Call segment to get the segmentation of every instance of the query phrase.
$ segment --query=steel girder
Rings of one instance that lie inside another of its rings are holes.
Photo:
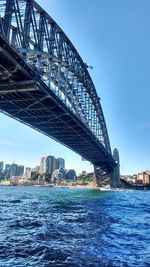
[[[111,150],[105,120],[99,98],[94,85],[87,69],[87,64],[83,61],[73,45],[65,34],[53,19],[33,0],[0,0],[0,34],[5,49],[1,48],[0,58],[0,93],[2,96],[0,100],[1,106],[1,110],[5,112],[5,107],[6,102],[10,103],[10,110],[8,105],[6,113],[28,124],[28,120],[30,120],[30,125],[44,133],[49,136],[50,128],[41,121],[37,123],[38,116],[42,119],[44,115],[48,121],[49,114],[47,110],[48,96],[40,93],[39,84],[43,83],[43,89],[45,85],[50,91],[62,104],[66,106],[76,118],[80,122],[85,126],[85,131],[89,133],[105,150],[107,160],[110,159],[112,165],[115,165],[112,159]],[[63,143],[67,144],[72,137],[65,139],[64,135],[57,137],[60,122],[63,116],[66,120],[65,114],[59,114],[58,107],[54,106],[55,112],[51,112],[51,130],[53,133],[53,137]],[[5,48],[7,46],[5,42],[12,46],[12,51],[8,52],[9,47]],[[30,114],[30,119],[27,112],[31,111],[34,108],[34,114]],[[13,62],[12,58],[8,59],[12,53],[16,61]],[[79,128],[75,133],[80,139],[82,135],[78,135]],[[20,95],[26,90],[25,97]],[[20,60],[15,56],[20,54]],[[1,64],[5,57],[5,64]],[[74,143],[74,150],[76,150],[76,146]],[[70,126],[80,128],[75,125]],[[16,103],[19,108],[16,109]],[[40,123],[40,129],[37,127]],[[42,114],[42,108],[44,111]],[[58,119],[59,123],[56,122]],[[23,107],[21,108],[23,102]]]

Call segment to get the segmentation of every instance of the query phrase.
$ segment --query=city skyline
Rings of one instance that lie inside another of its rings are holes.
[[[112,149],[117,147],[120,155],[121,174],[133,174],[149,168],[149,129],[150,125],[149,118],[149,94],[150,80],[148,71],[150,59],[149,47],[150,43],[150,34],[149,25],[150,20],[148,11],[150,6],[149,1],[140,2],[128,1],[103,1],[95,0],[93,6],[93,1],[76,1],[76,2],[65,0],[63,2],[56,0],[51,0],[50,5],[48,0],[37,0],[44,8],[56,21],[68,36],[85,62],[87,62],[94,67],[90,72],[96,87],[97,91],[102,100],[101,101],[106,121]],[[26,126],[19,123],[1,114],[0,115],[0,123],[2,126],[0,137],[0,147],[3,160],[12,162],[14,161],[19,163],[24,162],[27,167],[30,161],[32,166],[36,165],[37,159],[50,152],[56,157],[61,154],[68,165],[68,168],[76,169],[78,173],[84,170],[90,171],[94,168],[87,162],[81,161],[81,157],[61,145]],[[78,12],[78,21],[75,17]]]
[[[33,167],[29,166],[26,166],[22,164],[20,165],[14,162],[10,164],[10,163],[2,161],[0,161],[0,170],[1,178],[7,179],[11,179],[13,177],[21,178],[22,177],[27,178],[30,180],[32,177],[32,175],[38,175],[40,177],[47,175],[52,178],[53,174],[55,176],[57,172],[58,176],[61,172],[63,175],[63,177],[70,175],[76,176],[76,171],[73,169],[66,169],[65,166],[65,161],[62,157],[56,158],[52,155],[42,157],[39,161],[39,164]]]
[[[42,168],[43,171],[41,171],[41,165],[43,158],[44,160],[51,159],[53,161],[55,160],[56,161],[56,165],[58,168],[62,168],[65,169],[65,161],[64,159],[60,157],[56,158],[52,155],[48,155],[46,156],[45,156],[38,160],[40,161],[38,162],[33,166],[26,165],[22,162],[21,164],[17,164],[19,163],[14,161],[12,162],[7,162],[6,160],[6,163],[3,159],[1,160],[0,161],[0,172],[6,170],[8,165],[10,166],[13,165],[22,166],[26,169],[30,169],[32,170],[39,167],[39,172],[42,174],[46,172],[46,165],[44,169]]]
[[[82,173],[83,169],[89,172],[93,171],[93,166],[89,162],[81,160],[81,157],[69,149],[55,141],[34,130],[27,126],[0,113],[0,122],[3,121],[3,127],[0,135],[2,139],[0,139],[0,143],[1,151],[3,151],[2,160],[9,163],[16,162],[14,163],[21,164],[23,161],[25,166],[29,166],[33,167],[36,166],[39,161],[44,155],[48,155],[52,154],[56,158],[62,157],[65,161],[66,165],[66,169],[75,169],[78,174]],[[11,136],[9,132],[11,128]]]
[[[30,185],[35,182],[35,180],[38,185],[43,185],[48,182],[52,182],[66,180],[70,181],[71,180],[76,180],[77,178],[76,171],[73,169],[66,169],[65,166],[65,160],[62,158],[56,158],[52,155],[48,155],[48,156],[43,157],[40,159],[40,163],[32,168],[28,166],[20,165],[16,163],[9,164],[3,161],[0,161],[0,179],[1,185],[22,185],[26,184]],[[87,172],[81,172],[83,173],[81,174],[85,173]]]

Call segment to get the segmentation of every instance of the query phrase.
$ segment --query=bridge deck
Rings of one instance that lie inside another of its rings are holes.
[[[31,69],[17,53],[14,48],[13,49],[1,35],[0,37],[0,106],[0,110],[6,114],[24,123],[48,136],[53,138],[79,154],[80,155],[92,163],[97,166],[105,165],[110,170],[112,170],[116,163],[97,138],[92,133],[90,129],[81,121],[73,113],[45,84],[36,73],[33,69]]]

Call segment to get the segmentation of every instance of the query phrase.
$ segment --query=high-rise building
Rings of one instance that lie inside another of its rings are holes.
[[[40,163],[40,174],[44,174],[46,171],[46,157],[42,157]]]
[[[16,177],[17,176],[23,176],[24,172],[24,166],[22,165],[17,165]]]
[[[9,175],[13,176],[17,176],[17,164],[13,163],[11,166],[11,174]]]
[[[57,160],[54,156],[50,155],[49,156],[41,158],[40,167],[40,174],[44,174],[44,173],[52,175],[51,174],[57,169],[65,169],[65,162],[63,158],[58,158]]]
[[[65,169],[65,160],[62,158],[58,158],[57,161],[57,166],[58,164],[57,168],[60,169]]]
[[[47,156],[46,159],[46,173],[51,175],[53,171],[53,166],[54,156]]]
[[[0,163],[0,172],[3,172],[4,164],[4,162],[2,160]]]
[[[11,174],[11,165],[10,164],[6,164],[5,166],[4,173],[7,177],[8,176]]]
[[[29,179],[31,178],[31,167],[26,167],[25,172],[25,176],[28,180]]]
[[[57,159],[55,158],[53,158],[53,164],[52,169],[52,173],[57,169],[58,163]]]

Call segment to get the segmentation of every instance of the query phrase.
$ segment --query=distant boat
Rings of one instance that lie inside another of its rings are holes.
[[[110,191],[111,189],[110,185],[107,185],[99,188],[101,192],[102,191]]]
[[[105,185],[107,186],[100,187],[99,190],[102,191],[124,191],[127,189],[117,188],[111,188],[110,185]]]

